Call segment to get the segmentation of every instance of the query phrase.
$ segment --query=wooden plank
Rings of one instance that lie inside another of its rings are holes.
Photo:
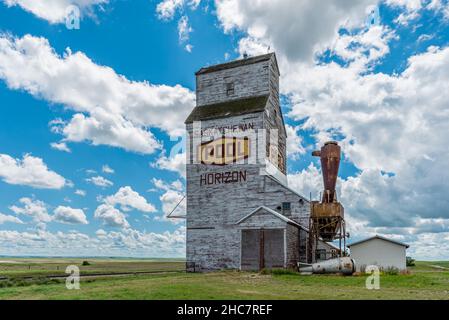
[[[260,230],[254,229],[250,229],[246,230],[242,230],[241,257],[241,270],[259,270],[260,264],[260,256],[259,258],[260,253],[258,249],[260,248]]]
[[[266,229],[263,231],[264,235],[264,268],[283,268],[285,259],[284,254],[284,229]]]

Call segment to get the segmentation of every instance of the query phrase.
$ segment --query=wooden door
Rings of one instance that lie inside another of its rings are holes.
[[[241,239],[241,270],[253,270],[258,271],[265,268],[280,268],[284,267],[284,257],[285,253],[284,248],[284,229],[247,229],[242,230]]]

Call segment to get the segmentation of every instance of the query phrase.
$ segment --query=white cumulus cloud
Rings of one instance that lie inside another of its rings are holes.
[[[109,187],[113,186],[113,182],[101,176],[94,176],[96,177],[87,178],[86,181],[91,183],[97,186],[102,187]]]
[[[305,153],[306,151],[303,145],[303,139],[299,132],[299,128],[298,126],[294,127],[289,125],[286,125],[287,139],[287,151],[288,157],[293,158],[291,159],[296,159],[301,155]]]
[[[131,209],[135,209],[143,212],[150,213],[156,211],[155,207],[137,192],[133,190],[130,186],[126,186],[121,188],[113,195],[109,196],[104,199],[104,202],[109,205],[114,206],[119,205],[123,211],[130,211]]]
[[[58,206],[54,211],[53,220],[61,223],[70,224],[88,224],[88,222],[85,214],[83,210],[81,209],[75,209],[70,207],[62,206]]]
[[[23,9],[37,16],[38,17],[46,20],[53,24],[65,22],[66,14],[66,9],[71,5],[76,5],[80,9],[81,13],[92,15],[95,6],[108,3],[108,0],[2,0],[8,6],[19,6]]]
[[[124,214],[119,210],[108,204],[101,204],[96,210],[93,217],[102,221],[104,225],[112,227],[129,228],[130,226]]]
[[[178,37],[180,42],[182,43],[189,40],[190,36],[190,33],[194,31],[193,30],[189,23],[189,20],[187,16],[182,16],[180,20],[178,22]]]
[[[6,223],[12,223],[23,224],[23,221],[18,218],[14,216],[2,214],[0,211],[0,225]]]
[[[155,163],[150,163],[150,166],[165,170],[176,172],[181,176],[185,178],[186,162],[186,154],[184,153],[178,153],[173,156],[169,156],[169,157],[162,155],[157,159]]]
[[[113,169],[108,165],[103,165],[102,168],[102,172],[109,174],[111,174],[115,173],[114,169]]]
[[[18,206],[14,205],[9,207],[10,210],[17,214],[21,214],[32,218],[35,223],[46,223],[52,220],[51,216],[48,214],[47,207],[45,203],[39,200],[32,199],[30,198],[24,197],[19,200],[19,203],[23,206]]]
[[[51,123],[52,131],[64,135],[64,142],[79,142],[86,141],[96,145],[108,145],[143,154],[149,154],[161,148],[161,144],[151,132],[151,128],[160,128],[171,136],[180,136],[184,128],[184,121],[194,105],[195,97],[191,91],[181,86],[154,85],[147,82],[130,81],[110,68],[95,63],[81,51],[73,53],[68,48],[62,57],[51,47],[47,39],[28,35],[21,38],[0,35],[0,79],[4,80],[10,89],[23,90],[38,98],[44,99],[55,104],[60,104],[75,112],[72,118],[67,122],[60,119]]]
[[[170,20],[173,18],[177,11],[183,11],[185,7],[186,7],[192,10],[196,10],[200,4],[202,0],[164,0],[159,2],[156,8],[156,12],[159,19],[166,20]]]
[[[47,256],[51,255],[68,256],[103,256],[146,257],[185,257],[185,227],[181,226],[172,232],[167,231],[162,233],[146,232],[130,229],[106,232],[105,230],[99,230],[95,236],[91,236],[77,231],[63,232],[59,231],[54,233],[43,230],[39,230],[35,232],[28,231],[24,232],[5,230],[0,230],[0,255],[36,255]]]
[[[47,166],[41,158],[35,157],[29,154],[24,155],[22,159],[16,159],[6,154],[0,154],[0,177],[7,183],[17,185],[24,185],[44,189],[62,189],[68,182],[60,175],[53,171],[49,170]]]
[[[177,10],[181,8],[184,4],[185,0],[164,0],[157,4],[156,11],[157,13],[159,18],[165,20],[172,19]]]
[[[57,150],[66,152],[70,153],[71,151],[70,149],[65,142],[61,142],[57,143],[58,142],[54,142],[49,145],[52,147],[52,148]]]
[[[254,1],[238,0],[216,0],[217,16],[225,32],[230,32],[235,29],[247,32],[246,43],[254,43],[263,44],[265,54],[267,46],[279,51],[290,60],[311,60],[317,51],[321,51],[325,46],[330,44],[336,38],[339,27],[345,24],[356,24],[365,20],[365,10],[367,6],[377,2],[372,0],[356,0],[348,1],[344,0],[330,1],[286,0],[281,1],[265,0]]]
[[[86,196],[86,192],[85,190],[77,189],[75,192],[75,194],[83,197]]]
[[[184,222],[184,220],[177,218],[173,219],[167,218],[168,215],[178,217],[186,217],[186,202],[185,197],[184,184],[180,180],[176,180],[169,184],[159,179],[154,178],[152,181],[156,188],[164,192],[159,198],[162,204],[163,216],[157,216],[154,220],[165,221],[169,221],[176,224]]]
[[[411,57],[407,68],[399,75],[374,74],[360,75],[352,69],[343,68],[334,64],[320,66],[310,70],[307,76],[300,77],[297,73],[293,90],[298,94],[292,98],[294,105],[290,115],[294,119],[307,119],[302,127],[322,133],[319,143],[331,137],[325,135],[333,132],[342,137],[341,142],[346,158],[363,172],[347,180],[342,187],[342,197],[352,209],[354,215],[369,216],[373,225],[386,224],[410,224],[410,217],[441,218],[449,218],[449,204],[443,192],[448,188],[449,176],[446,167],[449,154],[445,137],[449,136],[449,122],[447,84],[449,80],[449,48],[439,48],[431,47],[427,52]]]

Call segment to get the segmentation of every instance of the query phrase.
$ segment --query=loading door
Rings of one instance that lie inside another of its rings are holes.
[[[248,229],[242,230],[241,257],[241,270],[260,270],[264,268],[280,268],[284,267],[284,229]]]

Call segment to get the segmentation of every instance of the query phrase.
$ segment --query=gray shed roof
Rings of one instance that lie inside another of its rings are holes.
[[[236,224],[240,224],[241,223],[256,213],[261,210],[264,210],[272,214],[278,218],[289,224],[294,225],[298,227],[302,228],[302,226],[290,219],[276,211],[269,208],[265,206],[260,206],[254,210],[246,216],[239,220]]]
[[[209,105],[204,105],[195,107],[185,121],[186,124],[191,123],[195,121],[199,121],[220,118],[224,117],[241,115],[251,113],[260,112],[264,111],[268,101],[269,95],[263,95],[261,96],[251,97],[223,102]]]
[[[242,66],[252,64],[269,60],[274,56],[275,58],[275,53],[270,53],[262,55],[261,55],[244,59],[235,60],[230,62],[215,65],[208,67],[204,67],[195,73],[195,75],[199,75],[228,69]],[[276,58],[275,59],[276,67],[279,71],[277,64]]]
[[[404,246],[408,249],[409,245],[401,242],[384,237],[379,235],[375,235],[375,236],[358,241],[355,242],[351,244],[348,244],[347,247],[349,247],[360,244],[364,242],[369,241],[374,239],[378,239],[386,241],[399,245]]]

